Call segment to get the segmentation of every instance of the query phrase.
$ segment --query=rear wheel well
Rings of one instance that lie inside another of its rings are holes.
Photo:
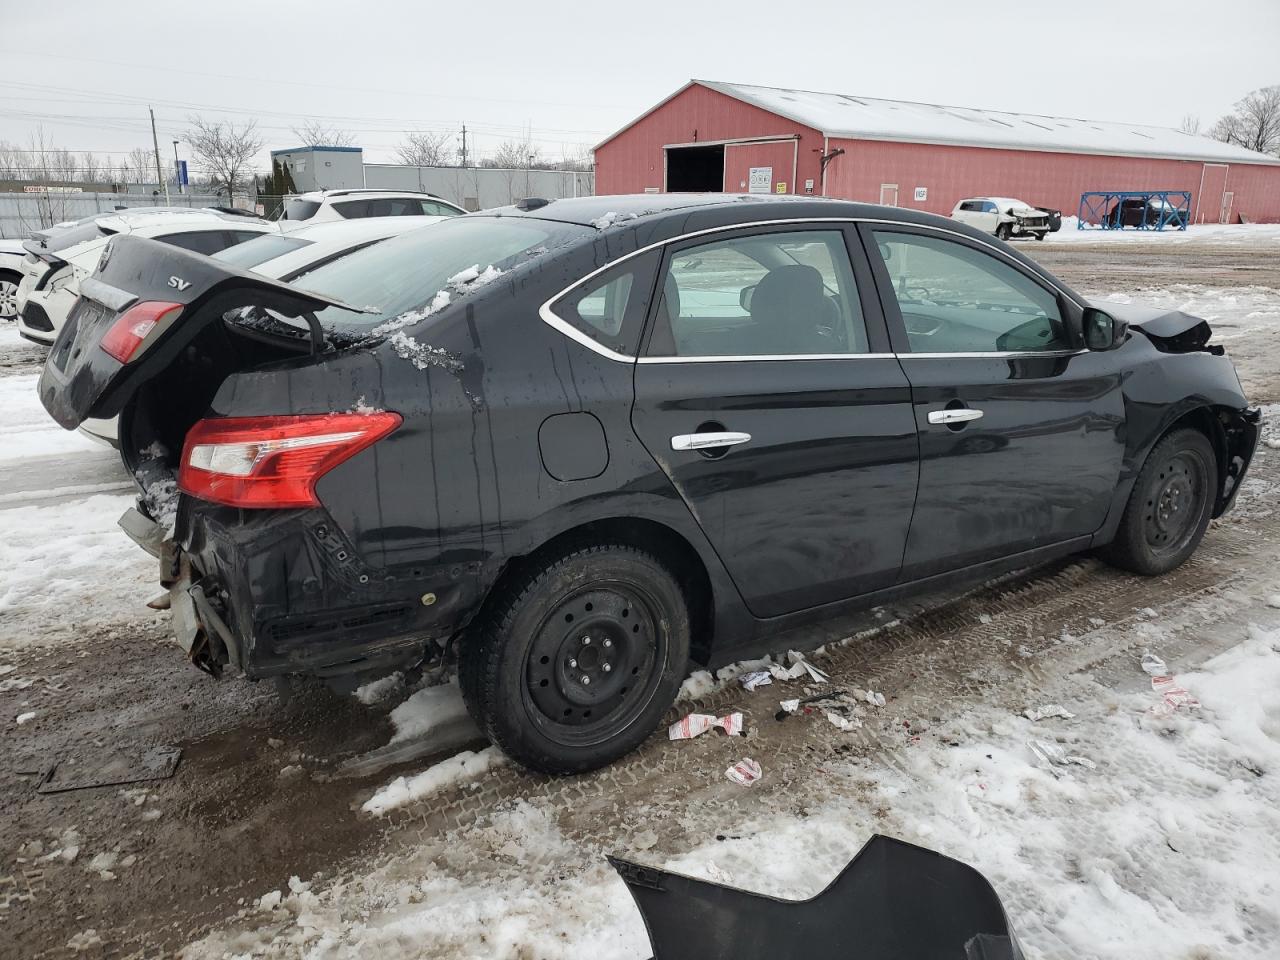
[[[714,605],[710,577],[699,555],[686,538],[663,524],[651,520],[627,517],[592,521],[562,532],[527,554],[509,560],[489,590],[485,602],[486,607],[518,575],[548,558],[579,546],[609,543],[632,546],[650,553],[666,567],[680,585],[688,608],[694,659],[704,660],[711,638],[714,619]]]

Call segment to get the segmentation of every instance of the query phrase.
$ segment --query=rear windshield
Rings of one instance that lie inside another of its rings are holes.
[[[289,198],[284,201],[281,219],[295,221],[307,220],[314,216],[321,206],[321,202],[297,198]]]
[[[560,246],[595,234],[594,229],[585,226],[518,217],[467,216],[445,220],[427,229],[413,231],[385,241],[319,268],[297,281],[297,286],[322,293],[353,305],[376,307],[377,313],[361,314],[330,306],[315,315],[326,328],[367,334],[373,327],[429,304],[450,278],[475,265],[482,271],[491,266],[503,272]]]
[[[302,238],[269,234],[264,234],[246,242],[225,249],[215,254],[214,259],[242,269],[251,269],[263,263],[312,244],[314,242]]]

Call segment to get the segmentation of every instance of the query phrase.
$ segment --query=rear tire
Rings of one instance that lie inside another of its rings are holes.
[[[0,322],[17,320],[18,316],[17,301],[18,288],[21,278],[19,274],[8,271],[0,271]]]
[[[1103,558],[1117,567],[1148,576],[1163,574],[1182,564],[1197,548],[1210,521],[1218,482],[1216,457],[1208,440],[1199,430],[1184,428],[1175,431],[1162,438],[1151,451],[1135,482],[1114,540],[1101,551]]]
[[[690,624],[686,601],[677,581],[656,557],[632,546],[609,544],[571,547],[518,574],[461,640],[459,655],[460,685],[469,710],[491,741],[523,766],[549,774],[575,774],[603,766],[633,750],[649,735],[673,701],[684,676],[689,654]]]

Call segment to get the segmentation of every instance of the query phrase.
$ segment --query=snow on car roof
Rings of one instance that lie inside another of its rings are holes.
[[[927,143],[1041,151],[1133,156],[1280,165],[1280,158],[1164,127],[987,110],[723,82],[695,80],[688,85],[697,84],[813,128],[830,137]]]

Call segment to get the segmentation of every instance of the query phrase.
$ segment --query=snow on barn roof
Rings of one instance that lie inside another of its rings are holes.
[[[1165,127],[997,111],[694,79],[680,91],[697,84],[815,129],[829,137],[1058,152],[1280,165],[1279,158]]]

